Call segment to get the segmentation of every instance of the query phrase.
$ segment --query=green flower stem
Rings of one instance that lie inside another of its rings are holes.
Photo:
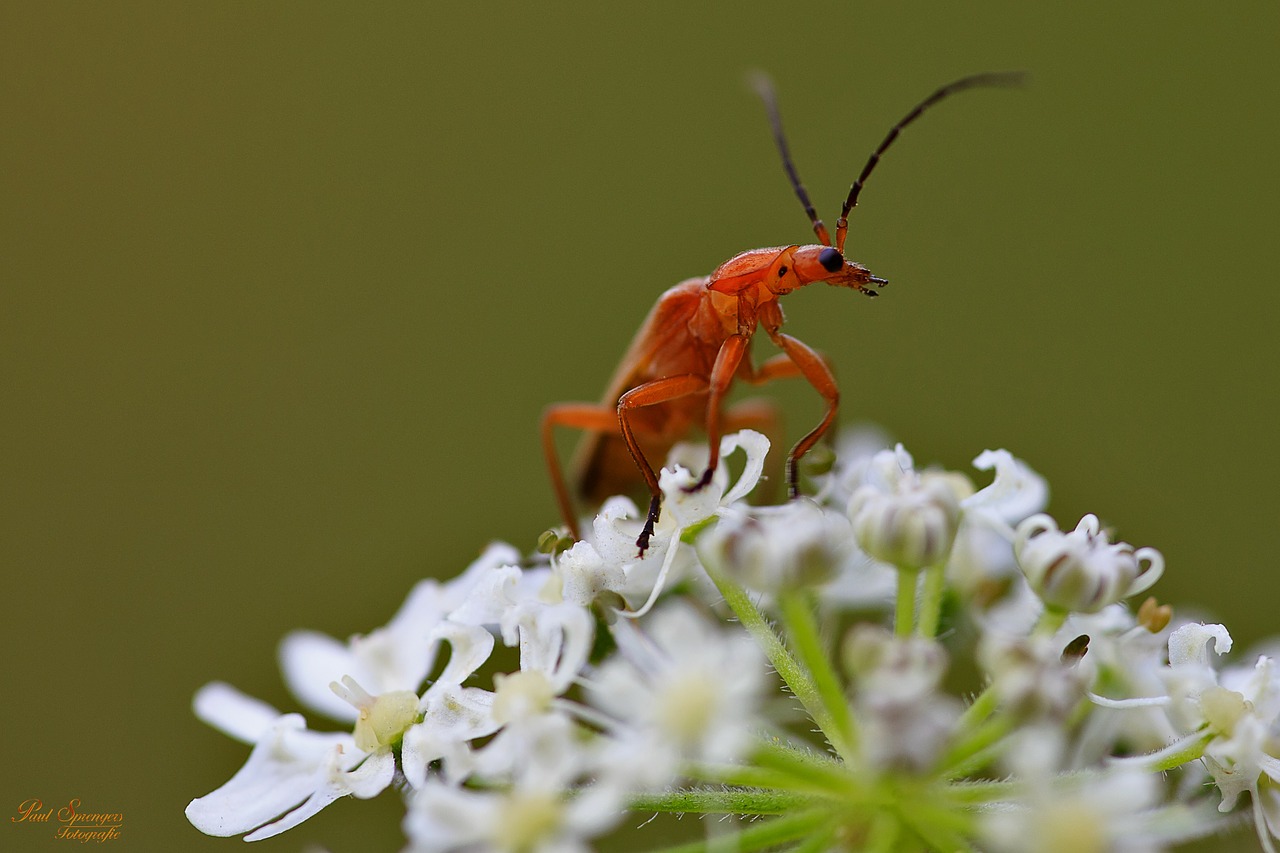
[[[806,839],[791,849],[793,853],[827,853],[834,848],[832,843],[838,827],[833,824],[815,831]]]
[[[664,848],[656,853],[707,853],[727,841],[732,842],[732,848],[739,853],[750,853],[805,838],[824,824],[830,818],[826,810],[815,810],[781,817],[753,826],[729,838],[701,841]]]
[[[945,799],[958,804],[967,804],[984,803],[1016,797],[1024,786],[1019,782],[1004,780],[996,781],[983,780],[973,781],[953,782],[945,788]]]
[[[1046,636],[1051,636],[1063,625],[1069,613],[1067,611],[1046,607],[1039,618],[1032,632],[1033,635]]]
[[[1166,772],[1203,757],[1204,751],[1208,744],[1214,738],[1211,733],[1205,732],[1200,738],[1189,743],[1182,749],[1164,756],[1154,763],[1144,765],[1147,769],[1157,772]]]
[[[998,697],[990,683],[981,693],[977,695],[969,706],[962,714],[957,724],[957,731],[963,733],[975,728],[986,720],[998,708]]]
[[[791,748],[772,742],[762,742],[754,755],[756,762],[763,768],[778,772],[788,777],[790,781],[786,787],[793,791],[808,791],[821,796],[851,799],[861,795],[857,781],[842,764],[820,757],[815,754]]]
[[[913,804],[911,808],[901,811],[899,815],[907,830],[925,841],[930,850],[967,853],[973,849],[965,840],[964,835],[930,821],[936,815],[926,815],[918,808],[918,804]]]
[[[931,845],[939,850],[953,850],[968,849],[962,839],[974,832],[974,814],[968,809],[955,808],[941,797],[936,785],[917,790],[913,796],[900,798],[900,815],[906,825],[913,831],[930,841]],[[950,837],[946,842],[939,841],[944,835]]]
[[[1002,755],[1007,745],[1005,741],[1001,740],[975,752],[967,758],[950,766],[940,776],[949,780],[957,780],[975,774],[991,765]]]
[[[895,816],[882,810],[873,818],[865,847],[866,853],[891,853],[897,846],[898,840],[901,834],[901,826]]]
[[[925,569],[925,579],[918,619],[918,631],[920,636],[931,639],[936,636],[940,619],[945,587],[945,563]]]
[[[772,769],[743,765],[717,765],[702,763],[685,765],[682,769],[683,775],[687,778],[703,782],[730,786],[792,790],[792,776]]]
[[[630,807],[633,811],[714,814],[765,815],[791,814],[811,803],[811,798],[790,792],[691,788],[655,794],[640,794],[632,798]]]
[[[910,635],[913,629],[917,583],[919,573],[918,569],[898,567],[898,582],[894,630],[895,636],[906,637]]]
[[[798,744],[775,737],[770,737],[760,740],[760,748],[778,752],[791,757],[795,760],[803,763],[817,766],[833,773],[845,774],[847,766],[842,760],[826,753],[817,751],[805,744]]]
[[[997,744],[1010,732],[1012,725],[1007,718],[998,718],[987,722],[953,744],[942,762],[943,774],[946,778],[956,778],[974,772],[989,763],[998,753]]]
[[[812,675],[818,694],[834,726],[832,745],[845,762],[852,762],[856,755],[858,736],[848,701],[821,641],[813,609],[811,596],[802,591],[792,591],[781,594],[779,602],[782,616],[794,651]]]
[[[822,697],[807,670],[792,656],[767,620],[746,592],[717,568],[707,565],[707,572],[738,619],[756,640],[775,669],[828,739],[834,744],[839,740],[838,729],[825,707]]]

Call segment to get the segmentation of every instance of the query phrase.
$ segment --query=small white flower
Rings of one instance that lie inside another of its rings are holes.
[[[1210,646],[1218,656],[1229,652],[1233,640],[1223,625],[1186,624],[1173,632],[1169,639],[1169,665],[1164,672],[1168,695],[1106,701],[1094,696],[1094,701],[1115,708],[1162,706],[1184,735],[1157,752],[1117,762],[1142,767],[1153,766],[1199,742],[1203,744],[1202,761],[1222,795],[1220,812],[1233,810],[1241,793],[1250,792],[1256,830],[1264,851],[1275,853],[1270,837],[1280,835],[1280,800],[1274,795],[1280,780],[1280,746],[1274,733],[1280,728],[1280,678],[1271,659],[1262,655],[1253,667],[1228,667],[1218,674],[1211,663]]]
[[[553,699],[567,691],[587,662],[594,634],[594,620],[585,608],[566,602],[547,603],[529,588],[508,577],[511,583],[477,584],[476,594],[489,600],[497,589],[499,597],[508,596],[505,612],[497,613],[499,608],[492,599],[472,610],[470,615],[497,615],[505,644],[520,647],[520,670],[516,674],[495,676],[495,692],[463,687],[440,678],[422,697],[423,722],[405,732],[403,754],[404,772],[411,784],[419,787],[429,783],[428,765],[436,759],[445,758],[447,776],[455,779],[465,775],[466,767],[448,767],[449,760],[468,760],[459,747],[465,742],[526,721],[550,711]],[[498,581],[505,570],[499,569],[492,580]]]
[[[371,753],[359,748],[351,734],[310,732],[299,714],[284,714],[221,683],[212,683],[198,692],[194,703],[197,716],[234,737],[254,743],[254,748],[245,765],[226,783],[207,795],[192,800],[185,812],[192,825],[206,834],[224,837],[246,833],[249,841],[271,837],[294,827],[336,800],[349,795],[364,798],[374,797],[392,783],[396,763],[390,749]]]
[[[858,543],[872,557],[900,568],[920,569],[938,564],[946,558],[955,536],[960,516],[960,501],[973,491],[963,475],[929,471],[916,473],[910,454],[899,444],[891,451],[882,451],[873,458],[864,484],[853,493],[847,508]]]
[[[947,566],[947,578],[967,597],[990,597],[984,587],[1003,584],[1019,574],[1013,551],[1014,527],[1028,517],[1043,510],[1047,502],[1048,488],[1044,480],[1024,463],[1005,450],[987,450],[974,459],[973,466],[979,470],[995,470],[991,484],[960,500],[961,518]]]
[[[568,717],[549,714],[519,729],[507,729],[474,757],[476,773],[485,780],[482,789],[466,789],[433,779],[411,797],[404,827],[412,853],[445,853],[449,851],[492,851],[498,853],[587,853],[586,840],[609,829],[621,816],[624,803],[618,791],[582,785],[598,766],[598,754]]]
[[[620,596],[625,588],[626,576],[620,564],[605,561],[591,542],[582,539],[554,559],[556,572],[561,580],[563,597],[567,601],[587,608],[609,592]]]
[[[756,712],[766,680],[766,664],[757,646],[745,631],[719,629],[688,605],[669,605],[649,617],[642,632],[633,622],[621,621],[613,627],[619,653],[604,663],[586,685],[590,702],[620,722],[620,729],[653,734],[653,743],[675,749],[676,756],[690,760],[731,761],[739,757],[751,740]],[[653,755],[655,765],[660,748]]]
[[[1050,727],[1021,730],[1010,745],[1010,761],[1015,776],[1027,784],[1026,796],[988,811],[982,818],[981,831],[990,851],[1001,853],[1161,853],[1177,835],[1169,830],[1180,815],[1175,810],[1161,808],[1161,786],[1157,775],[1131,767],[1114,767],[1104,771],[1065,776],[1056,775],[1063,748],[1061,733]]]
[[[851,632],[845,643],[845,662],[855,677],[857,689],[855,708],[863,729],[866,756],[871,766],[882,769],[896,768],[914,772],[924,771],[932,767],[954,731],[955,724],[964,709],[959,701],[942,693],[939,689],[947,668],[947,653],[937,641],[918,637],[895,637],[879,626],[862,625]]]
[[[418,692],[430,671],[442,640],[463,641],[458,633],[439,629],[443,620],[468,596],[478,579],[497,566],[518,560],[518,554],[511,546],[495,542],[458,577],[442,585],[434,580],[419,581],[389,624],[363,635],[355,635],[345,643],[315,631],[295,631],[286,636],[280,647],[280,665],[286,683],[299,701],[331,718],[350,723],[356,719],[356,709],[329,690],[329,684],[350,676],[375,694],[397,691]],[[481,659],[465,664],[472,671],[482,664],[492,646],[491,639],[486,650],[483,639],[472,635],[472,642],[465,649],[456,643],[452,650],[453,657],[476,655]]]
[[[770,443],[763,434],[748,429],[724,436],[721,441],[720,454],[722,460],[712,480],[707,486],[692,492],[686,490],[698,481],[693,471],[701,471],[706,465],[708,455],[704,447],[687,444],[678,445],[672,451],[670,463],[660,473],[659,478],[664,497],[663,506],[664,513],[670,512],[678,528],[685,529],[709,519],[723,507],[732,505],[746,497],[756,486],[761,476]],[[728,473],[723,461],[739,448],[746,456],[744,470],[732,487],[728,486]]]
[[[984,636],[978,650],[978,659],[992,680],[991,688],[1000,699],[1001,707],[1016,718],[1062,721],[1086,696],[1087,676],[1072,661],[1063,659],[1062,647],[1050,637],[1035,635],[1028,637],[1004,636],[993,633]]]
[[[1093,614],[1072,614],[1055,636],[1054,645],[1062,649],[1083,635],[1088,638],[1087,652],[1074,664],[1084,682],[1092,692],[1114,697],[1157,696],[1165,690],[1161,676],[1168,639],[1168,630],[1153,633],[1122,604],[1113,604]],[[1151,706],[1121,709],[1099,704],[1086,718],[1072,750],[1071,768],[1089,766],[1114,753],[1121,744],[1129,752],[1156,750],[1178,736],[1163,708]]]
[[[637,610],[623,614],[635,618],[644,615],[652,608],[670,575],[678,554],[689,554],[689,549],[681,548],[680,538],[685,530],[708,521],[747,496],[759,481],[769,446],[768,438],[752,430],[742,430],[723,437],[720,448],[722,462],[709,484],[692,492],[686,490],[699,481],[691,470],[704,470],[708,456],[705,450],[688,445],[677,445],[671,452],[672,463],[660,472],[659,481],[663,496],[663,511],[652,539],[650,552],[638,565],[643,566],[656,557],[655,552],[662,548],[660,568],[651,585],[647,601]],[[744,470],[732,487],[728,487],[728,475],[723,460],[739,448],[746,456]],[[598,524],[596,531],[597,544],[609,538],[616,542],[623,531],[634,538],[629,525],[619,527],[615,522],[611,532],[602,531]],[[608,559],[606,547],[600,546],[601,553]],[[627,570],[629,575],[640,572],[639,568]]]
[[[1153,548],[1136,549],[1124,542],[1111,543],[1106,533],[1102,532],[1096,515],[1085,515],[1072,533],[1061,533],[1051,516],[1040,514],[1027,519],[1018,526],[1014,547],[1016,557],[1030,584],[1047,606],[1065,611],[1092,612],[1150,588],[1163,574],[1163,556]]]

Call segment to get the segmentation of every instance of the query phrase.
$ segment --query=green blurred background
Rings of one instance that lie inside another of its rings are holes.
[[[384,623],[416,578],[456,573],[493,537],[527,547],[556,517],[535,430],[545,402],[595,398],[645,312],[663,289],[750,247],[809,241],[808,225],[784,178],[745,73],[760,68],[774,75],[800,172],[829,222],[870,149],[909,106],[940,83],[977,70],[1028,69],[1027,90],[967,93],[912,127],[872,180],[854,219],[849,254],[893,282],[878,302],[821,287],[788,298],[789,331],[831,355],[842,379],[845,418],[882,423],[924,462],[963,468],[984,447],[1008,447],[1049,478],[1054,515],[1065,525],[1096,511],[1130,542],[1162,548],[1169,568],[1156,593],[1228,623],[1241,649],[1277,631],[1280,448],[1275,441],[1280,193],[1280,8],[1274,3],[879,3],[409,4],[373,9],[332,4],[6,3],[0,6],[0,553],[5,577],[2,814],[29,797],[123,812],[128,850],[232,849],[189,828],[181,809],[235,772],[248,750],[199,724],[188,711],[194,689],[218,677],[290,710],[273,657],[280,636],[303,625],[343,636]],[[262,849],[378,850],[398,847],[400,804],[390,793],[371,803],[343,802]],[[819,416],[817,396],[799,384],[773,391],[792,412],[792,435]],[[62,849],[39,828],[5,825],[0,849]]]

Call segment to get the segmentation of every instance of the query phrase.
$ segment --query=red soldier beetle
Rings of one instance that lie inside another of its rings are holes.
[[[798,496],[797,462],[823,437],[835,419],[840,397],[836,381],[823,356],[806,344],[780,330],[785,319],[777,299],[815,281],[850,288],[872,297],[887,282],[844,255],[849,216],[869,175],[903,129],[934,104],[959,91],[975,87],[1016,85],[1023,79],[1020,73],[989,73],[964,77],[936,90],[897,122],[871,155],[850,190],[837,221],[834,245],[794,167],[771,85],[765,77],[756,82],[786,174],[809,219],[820,244],[762,248],[741,253],[722,264],[710,276],[688,279],[667,290],[658,300],[628,348],[600,403],[560,403],[549,405],[542,415],[542,440],[560,511],[574,538],[580,538],[574,507],[557,457],[553,434],[555,425],[587,430],[574,459],[575,483],[579,498],[597,502],[633,486],[638,472],[650,493],[649,510],[636,543],[642,557],[660,514],[662,493],[651,459],[663,460],[673,445],[698,424],[704,425],[711,453],[705,470],[688,492],[707,486],[718,467],[721,432],[769,417],[761,409],[722,413],[723,401],[735,378],[755,385],[786,377],[804,377],[824,399],[827,408],[821,421],[792,448],[785,463],[789,498]],[[759,324],[782,353],[755,366],[750,358],[749,343]]]

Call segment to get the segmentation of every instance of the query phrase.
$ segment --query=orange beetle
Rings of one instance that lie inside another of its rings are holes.
[[[785,377],[803,376],[827,402],[823,419],[793,447],[787,458],[786,475],[790,498],[798,494],[797,462],[820,440],[834,421],[840,396],[833,374],[818,351],[780,330],[785,319],[777,299],[815,281],[850,288],[872,297],[887,282],[843,255],[849,215],[869,174],[902,130],[932,105],[955,92],[978,86],[1006,86],[1021,82],[1020,73],[970,75],[938,89],[901,119],[873,152],[848,194],[837,223],[835,247],[794,168],[771,87],[766,79],[757,81],[786,173],[813,226],[820,245],[794,245],[750,250],[731,258],[706,277],[687,279],[663,293],[633,340],[599,403],[560,403],[549,405],[542,415],[542,441],[562,516],[575,538],[579,538],[577,519],[556,453],[553,433],[555,425],[587,430],[574,459],[576,493],[583,500],[597,502],[633,487],[638,472],[651,495],[646,521],[636,542],[642,557],[660,514],[662,496],[651,459],[661,460],[695,425],[704,425],[710,451],[708,466],[689,492],[707,486],[718,466],[721,431],[770,422],[771,414],[757,406],[722,412],[724,398],[736,377],[754,385]],[[747,348],[759,324],[782,353],[755,367]]]

